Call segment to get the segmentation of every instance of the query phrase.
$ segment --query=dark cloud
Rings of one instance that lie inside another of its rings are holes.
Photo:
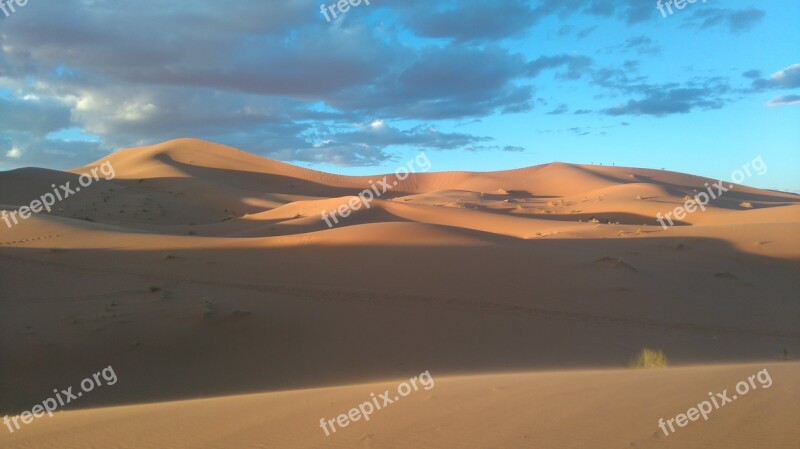
[[[642,35],[629,38],[622,44],[607,48],[608,51],[631,51],[640,54],[655,55],[661,53],[661,46],[648,37]]]
[[[588,72],[592,65],[592,59],[586,56],[570,55],[559,55],[555,56],[543,56],[528,63],[528,75],[532,77],[537,77],[543,70],[564,68],[564,70],[558,74],[558,78],[574,80],[578,79]]]
[[[603,68],[592,71],[592,78],[594,83],[609,90],[614,95],[631,98],[623,103],[603,110],[604,115],[646,115],[658,117],[664,117],[674,114],[684,114],[696,110],[707,110],[720,108],[733,100],[734,89],[730,87],[728,79],[721,77],[694,77],[682,82],[652,83],[647,77],[636,74],[638,63],[630,61],[621,68]]]
[[[761,77],[761,71],[753,69],[749,70],[742,73],[742,76],[749,79],[757,79]]]
[[[326,137],[326,139],[338,143],[374,146],[384,148],[390,146],[423,146],[434,149],[447,150],[457,149],[473,143],[491,141],[490,137],[480,137],[462,133],[442,133],[435,126],[427,125],[420,125],[408,130],[403,130],[392,127],[381,121],[375,121],[369,124],[359,125],[356,131],[337,133]]]
[[[570,25],[565,25],[561,27],[560,27],[557,33],[560,36],[566,36],[572,34],[576,29],[574,26]]]
[[[578,30],[572,25],[566,25],[559,28],[558,33],[559,36],[565,36],[570,35],[574,33],[579,40],[587,37],[594,32],[597,28],[597,26],[588,27]]]
[[[499,151],[515,153],[525,152],[527,149],[523,147],[510,145],[505,146],[491,145],[472,145],[464,148],[465,151],[476,152]]]
[[[753,8],[739,10],[707,7],[695,8],[688,22],[689,26],[703,29],[707,29],[717,27],[726,27],[733,33],[740,33],[748,30],[752,28],[762,20],[765,15],[765,11]]]
[[[60,161],[61,168],[67,168],[70,164],[79,165],[76,156],[92,153],[99,148],[99,143],[71,142],[46,138],[50,133],[70,127],[72,123],[70,109],[68,105],[53,99],[42,99],[33,95],[27,95],[23,98],[0,99],[0,164],[19,166],[47,165],[54,159]]]
[[[525,74],[525,59],[519,55],[513,55],[498,47],[480,49],[448,46],[426,48],[404,63],[396,64],[393,71],[387,74],[373,85],[344,90],[329,100],[331,106],[344,110],[369,111],[373,116],[427,120],[486,116],[496,112],[505,113],[525,111],[532,107],[533,90],[531,86],[518,84],[516,80]]]
[[[371,123],[358,125],[354,131],[334,131],[326,129],[319,130],[306,136],[313,143],[306,146],[272,152],[271,156],[287,160],[311,162],[327,162],[339,165],[372,165],[390,159],[391,155],[386,150],[392,147],[415,147],[439,150],[473,149],[474,145],[493,140],[492,138],[476,136],[463,133],[442,133],[433,125],[420,125],[407,130],[395,128],[378,119]]]
[[[583,39],[587,37],[593,33],[598,27],[596,26],[591,26],[593,27],[588,27],[581,30],[576,34],[579,39]]]
[[[421,15],[419,8],[405,8],[408,26],[419,35],[427,37],[452,39],[461,42],[495,40],[518,36],[524,33],[534,24],[536,19],[529,1],[523,0],[472,0],[468,2],[445,1],[441,2],[425,2],[426,10]]]
[[[647,77],[640,75],[636,73],[636,63],[630,64],[625,63],[622,68],[599,68],[592,71],[591,75],[593,83],[604,88],[609,89],[623,93],[633,93],[641,89],[646,88],[646,83]]]
[[[42,135],[71,126],[69,106],[50,99],[40,99],[34,96],[26,96],[26,98],[10,100],[0,98],[0,132],[23,130],[33,134]]]
[[[545,0],[539,0],[534,11],[534,16],[537,20],[554,15],[566,17],[579,13],[597,17],[612,17],[623,20],[630,24],[640,23],[653,16],[656,10],[651,2],[637,0],[618,0],[614,1],[602,0],[563,0],[559,1]]]
[[[547,113],[549,115],[561,115],[566,113],[569,112],[569,107],[565,104],[561,104],[556,108]]]
[[[701,86],[696,84],[679,85],[671,84],[656,85],[640,87],[642,99],[630,100],[625,103],[605,110],[606,114],[615,116],[622,115],[648,115],[660,117],[672,114],[684,114],[696,109],[704,110],[721,108],[727,101],[723,96],[730,90],[725,84],[712,82]]]

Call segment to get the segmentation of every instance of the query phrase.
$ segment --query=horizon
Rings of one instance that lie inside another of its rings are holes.
[[[333,174],[356,177],[373,176],[392,173],[391,171],[381,172],[367,172],[359,174],[347,174],[321,170],[312,166],[308,167],[290,162],[281,161],[262,155],[249,152],[244,149],[234,147],[221,143],[195,138],[185,137],[170,140],[142,147],[121,148],[99,159],[90,161],[83,165],[67,168],[66,171],[74,172],[84,167],[96,165],[105,159],[121,151],[149,148],[151,146],[166,144],[179,141],[196,141],[226,146],[234,150],[243,151],[260,158],[283,163],[302,168]],[[677,172],[663,168],[625,166],[613,164],[609,165],[585,163],[575,163],[553,160],[554,161],[540,163],[533,165],[493,170],[439,170],[432,168],[424,173],[429,174],[452,172],[477,173],[496,173],[556,164],[562,164],[578,166],[601,167],[613,167],[621,169],[645,169],[678,173],[701,177],[714,180],[714,177],[706,176],[701,173],[691,173]],[[795,194],[800,195],[800,191],[763,188],[764,190]],[[0,171],[0,173],[17,170],[42,168],[47,169],[46,167],[25,166],[7,170]],[[755,186],[746,182],[735,182],[736,184],[751,187]],[[760,177],[768,172],[766,165],[762,173],[755,173]],[[757,179],[748,173],[744,180]],[[730,181],[730,179],[718,179],[724,181]],[[756,159],[762,158],[758,155]],[[761,164],[765,165],[762,159]]]

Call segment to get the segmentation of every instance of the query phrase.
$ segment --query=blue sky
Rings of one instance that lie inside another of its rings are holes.
[[[353,8],[328,24],[320,12],[320,2],[303,0],[222,2],[207,0],[180,1],[32,0],[6,18],[0,11],[0,171],[29,165],[61,169],[83,165],[119,148],[149,144],[180,137],[199,137],[306,167],[351,175],[391,171],[421,150],[428,153],[435,170],[500,170],[557,161],[660,168],[727,179],[732,171],[761,155],[770,170],[746,184],[800,192],[800,2],[699,0],[664,18],[651,0],[472,1],[376,0]]]

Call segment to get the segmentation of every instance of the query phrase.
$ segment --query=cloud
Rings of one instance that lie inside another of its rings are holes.
[[[752,28],[762,20],[765,15],[765,11],[753,8],[738,10],[707,7],[693,9],[695,10],[688,22],[689,26],[701,29],[707,29],[717,27],[726,27],[733,33],[741,33]]]
[[[786,95],[780,96],[774,98],[765,105],[769,107],[774,107],[791,106],[800,105],[800,95]]]
[[[77,141],[69,141],[58,139],[39,138],[28,133],[17,132],[13,133],[0,133],[0,150],[9,149],[0,153],[0,169],[8,169],[23,166],[46,166],[63,169],[79,166],[91,160],[96,160],[107,154],[107,150],[100,142]]]
[[[395,9],[401,12],[403,24],[422,37],[451,39],[457,42],[481,42],[518,37],[522,35],[532,27],[548,17],[557,16],[562,19],[575,14],[584,14],[596,17],[621,19],[631,24],[645,21],[653,15],[654,7],[639,0],[618,0],[613,2],[606,0],[562,0],[558,1],[546,0],[471,0],[467,1],[447,0],[432,3],[427,0],[406,0],[402,2],[385,3],[383,7]],[[577,32],[579,39],[585,38],[598,27],[592,25]],[[574,32],[572,28],[564,28],[559,32],[563,35]]]
[[[749,79],[757,79],[761,77],[761,71],[753,69],[749,70],[742,73],[742,76]]]
[[[703,83],[690,83],[683,85],[672,84],[652,85],[641,86],[637,89],[640,93],[641,99],[631,100],[611,108],[606,109],[604,113],[612,116],[627,115],[647,115],[661,117],[673,114],[685,114],[697,109],[701,110],[720,109],[728,100],[722,96],[730,91],[729,87],[719,80],[711,80]]]
[[[730,100],[718,81],[698,80],[682,83],[656,84],[638,73],[639,61],[625,61],[610,68],[599,67],[588,41],[578,43],[591,57],[573,53],[542,54],[539,48],[518,45],[537,26],[579,15],[632,25],[658,17],[652,3],[639,0],[441,0],[376,1],[368,8],[355,9],[330,25],[319,14],[319,3],[312,0],[284,0],[267,5],[261,0],[238,0],[235,8],[218,0],[117,2],[108,0],[62,0],[50,3],[30,2],[22,15],[0,23],[0,164],[63,164],[95,159],[110,150],[188,136],[213,140],[267,156],[290,161],[362,165],[387,161],[397,148],[464,149],[495,151],[520,151],[521,147],[494,145],[489,137],[437,131],[445,120],[471,123],[491,116],[530,112],[554,80],[571,80],[576,90],[594,88],[600,91],[594,98],[613,98],[621,104],[603,111],[607,114],[660,116],[718,107]],[[698,14],[693,21],[698,28],[726,27],[743,31],[760,20],[758,10],[715,10],[723,15]],[[789,88],[797,84],[794,65],[765,80],[757,73],[746,72],[756,89]],[[655,54],[660,46],[646,35],[628,37],[617,49],[641,55]],[[609,25],[599,21],[591,26],[565,26],[559,32],[580,39]],[[49,137],[66,128],[97,136],[96,141],[71,141]],[[603,109],[576,104],[575,115]],[[570,112],[565,104],[551,110],[552,115]],[[370,127],[377,116],[386,121],[380,129]]]
[[[630,24],[641,23],[653,15],[655,9],[651,3],[638,0],[619,0],[615,1],[601,0],[563,0],[559,1],[545,0],[539,0],[536,4],[533,14],[536,21],[555,15],[563,18],[577,14],[585,14],[590,16],[607,18],[612,17],[623,20]]]
[[[776,88],[800,88],[800,62],[789,66],[773,74],[768,79],[758,78],[754,79],[752,85],[753,89],[758,91]],[[749,71],[750,75],[755,75],[755,71]]]
[[[467,2],[446,1],[442,2],[425,2],[425,12],[420,14],[420,8],[412,1],[413,8],[403,9],[407,25],[420,36],[451,39],[461,42],[497,40],[521,35],[535,23],[536,18],[528,1],[522,0],[471,0]]]
[[[517,83],[517,79],[525,75],[525,58],[495,46],[484,48],[468,48],[455,46],[437,47],[431,46],[423,49],[414,56],[395,64],[391,70],[373,84],[344,90],[330,98],[328,102],[334,108],[391,118],[428,120],[459,119],[485,116],[495,113],[507,113],[525,111],[532,108],[533,90],[531,86]]]
[[[578,137],[582,137],[591,135],[600,136],[605,136],[608,134],[605,130],[613,128],[629,126],[631,124],[627,122],[622,122],[615,125],[606,125],[601,127],[589,126],[578,126],[561,129],[537,130],[538,133],[569,133]]]
[[[607,115],[618,116],[623,115],[664,117],[675,114],[685,114],[697,110],[709,110],[721,108],[735,99],[733,94],[739,92],[730,87],[728,79],[723,77],[695,77],[683,82],[652,83],[647,77],[636,74],[639,64],[635,61],[626,61],[621,68],[605,68],[597,69],[592,72],[593,83],[609,90],[616,95],[631,98],[624,102],[600,111]]]
[[[545,70],[562,68],[566,69],[557,75],[559,78],[573,80],[579,79],[588,72],[592,65],[592,59],[588,57],[584,56],[562,54],[555,56],[542,56],[528,63],[528,75],[532,77],[536,77]]]
[[[342,145],[331,142],[326,142],[310,147],[286,149],[272,152],[271,156],[284,161],[296,161],[316,163],[327,163],[342,166],[370,166],[375,165],[390,159],[390,155],[380,149],[364,146]]]
[[[69,107],[61,102],[48,99],[35,99],[30,97],[26,99],[20,98],[6,99],[0,98],[0,132],[9,131],[24,130],[36,134],[43,134],[69,127],[71,123]]]
[[[561,115],[566,113],[570,110],[566,104],[560,104],[558,107],[551,111],[546,114],[551,115]]]
[[[578,39],[583,39],[587,37],[593,33],[597,28],[597,26],[592,26],[583,29],[578,32],[577,35]]]
[[[24,21],[5,21],[0,39],[0,91],[8,89],[8,98],[0,96],[0,132],[0,141],[23,148],[26,156],[56,151],[88,151],[150,144],[178,137],[198,136],[285,160],[362,164],[386,159],[385,144],[367,148],[336,134],[336,141],[325,143],[315,138],[320,124],[336,129],[377,116],[421,121],[478,118],[493,114],[527,111],[532,108],[533,88],[517,81],[525,74],[526,59],[496,46],[431,46],[419,50],[385,36],[384,31],[358,19],[368,14],[351,14],[331,27],[307,12],[319,10],[310,0],[287,0],[266,8],[262,1],[242,0],[234,9],[209,0],[193,1],[191,12],[151,0],[143,0],[136,5],[124,3],[90,4],[81,0],[64,0],[48,7],[28,5]],[[56,146],[45,137],[53,131],[75,127],[99,137],[101,143]],[[446,148],[455,137],[440,134],[438,138],[406,135],[406,143]],[[498,8],[511,14],[524,2],[506,2]],[[152,29],[170,30],[168,34],[140,32],[143,21]]]
[[[407,130],[403,130],[386,125],[383,121],[377,121],[366,125],[358,125],[356,131],[332,134],[326,138],[342,143],[347,143],[383,147],[404,145],[408,146],[423,147],[442,150],[448,150],[457,149],[473,143],[491,141],[490,137],[480,137],[462,133],[442,133],[435,126],[427,125],[419,125]]]
[[[623,44],[613,46],[608,48],[607,51],[632,51],[639,54],[655,55],[661,53],[661,46],[650,38],[645,36],[636,36],[627,39]]]
[[[473,150],[476,144],[492,141],[492,138],[472,135],[464,133],[442,133],[433,125],[420,125],[404,130],[390,126],[380,119],[369,123],[355,125],[353,131],[340,131],[321,129],[307,135],[308,140],[315,142],[304,147],[283,150],[270,153],[274,157],[278,157],[283,160],[314,162],[326,162],[338,165],[373,165],[390,159],[391,155],[386,150],[392,147],[412,147],[439,150],[455,150],[460,149]]]

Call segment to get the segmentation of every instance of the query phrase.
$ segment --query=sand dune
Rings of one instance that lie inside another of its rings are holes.
[[[743,447],[798,447],[797,363],[775,363],[800,354],[800,196],[739,186],[666,230],[655,220],[716,180],[660,170],[556,163],[502,172],[415,173],[330,229],[320,215],[349,202],[381,176],[349,177],[303,169],[216,144],[187,139],[117,152],[92,164],[65,172],[26,168],[0,174],[0,209],[11,211],[105,163],[114,165],[115,179],[102,180],[12,228],[0,224],[0,412],[14,414],[42,401],[54,387],[65,387],[112,364],[120,383],[82,398],[79,405],[13,435],[0,432],[0,448],[112,447],[384,447]],[[319,418],[353,406],[382,379],[398,379],[426,370],[435,374],[438,386],[368,422],[326,440],[317,425]],[[774,374],[775,386],[741,400],[708,422],[696,423],[668,438],[658,437],[655,418],[671,416],[767,365]],[[617,370],[644,346],[663,349],[677,368],[651,371]]]
[[[66,447],[102,447],[112,440],[119,449],[217,448],[222,447],[253,448],[475,448],[494,447],[517,448],[543,447],[554,448],[591,447],[601,449],[626,447],[699,449],[741,447],[796,448],[800,408],[797,397],[800,386],[800,366],[795,363],[681,368],[664,371],[572,371],[435,378],[431,390],[421,389],[381,410],[373,411],[368,422],[360,419],[326,436],[319,424],[320,419],[334,417],[371,400],[370,394],[395,390],[404,379],[344,387],[294,391],[69,412],[44,421],[4,441],[8,449],[58,449]],[[658,425],[658,419],[668,419],[708,398],[706,390],[731,389],[742,379],[766,368],[774,383],[769,388],[754,390],[699,419],[666,436]],[[91,425],[92,431],[81,430]]]

